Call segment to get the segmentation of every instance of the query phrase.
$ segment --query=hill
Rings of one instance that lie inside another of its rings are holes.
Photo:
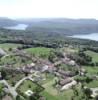
[[[98,20],[94,19],[72,19],[56,18],[50,18],[52,19],[46,18],[42,18],[38,19],[36,18],[34,19],[19,19],[18,21],[21,23],[27,24],[30,26],[26,29],[28,30],[32,30],[34,32],[41,33],[45,33],[50,34],[50,35],[54,33],[56,34],[60,33],[59,34],[67,35],[80,34],[82,34],[94,33],[98,32]]]
[[[4,17],[0,17],[0,27],[5,27],[10,26],[17,25],[17,22],[14,20]]]

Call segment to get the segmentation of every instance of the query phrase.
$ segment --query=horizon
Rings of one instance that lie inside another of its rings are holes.
[[[65,19],[70,20],[98,20],[98,19],[94,18],[73,18],[61,17],[22,17],[14,18],[3,16],[1,17],[0,15],[0,18],[2,18],[14,20],[24,20],[28,19],[26,20],[33,19],[50,19],[48,20],[53,19],[62,19],[60,20],[64,19],[67,20]]]
[[[10,0],[11,1],[7,0],[0,0],[0,17],[7,17],[12,19],[25,18],[23,19],[28,18],[61,18],[78,19],[98,19],[98,14],[96,13],[98,9],[97,3],[98,5],[98,0],[40,0],[42,1],[38,0]]]

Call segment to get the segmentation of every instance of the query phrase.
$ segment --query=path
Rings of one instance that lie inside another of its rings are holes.
[[[28,76],[23,78],[19,81],[18,81],[14,87],[11,87],[6,80],[1,80],[0,83],[2,83],[6,86],[7,86],[9,91],[12,95],[14,98],[19,94],[16,92],[16,90],[19,86],[24,80],[28,79],[32,81],[34,81],[34,79],[32,79],[32,75],[30,75]]]
[[[8,87],[9,91],[13,96],[14,97],[18,96],[17,95],[17,92],[15,91],[13,87],[10,86],[6,80],[1,80],[0,83],[2,83],[6,85]]]

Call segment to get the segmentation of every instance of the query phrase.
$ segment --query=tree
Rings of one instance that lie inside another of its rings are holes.
[[[4,95],[3,87],[1,83],[0,85],[0,99],[2,99]]]
[[[28,88],[31,88],[31,85],[29,83]]]
[[[10,51],[12,51],[12,48],[7,49]]]
[[[86,77],[86,82],[89,83],[89,82],[93,81],[93,79],[89,77]]]
[[[74,96],[78,96],[79,94],[77,89],[73,84],[72,88]]]
[[[73,97],[72,95],[71,100],[74,100],[74,96]]]
[[[13,82],[12,80],[12,86],[16,85],[15,84],[14,80]]]
[[[84,88],[84,93],[86,96],[88,100],[90,98],[92,93],[91,89],[87,88],[85,90]]]
[[[35,96],[33,95],[32,94],[29,98],[29,100],[37,100]]]
[[[16,100],[21,100],[21,99],[20,95],[17,95],[16,98]]]
[[[5,79],[7,74],[6,75],[6,71],[5,70],[1,70],[1,73],[2,79]]]
[[[54,52],[52,51],[50,51],[49,58],[48,56],[49,61],[54,62],[54,58],[56,58],[56,56]]]
[[[84,87],[84,83],[81,83],[81,88],[83,91]]]

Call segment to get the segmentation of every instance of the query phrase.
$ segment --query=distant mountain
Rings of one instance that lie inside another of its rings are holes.
[[[16,19],[19,23],[30,24],[38,23],[36,24],[45,23],[47,22],[48,23],[56,23],[60,24],[58,23],[71,24],[98,24],[98,20],[94,19],[75,19],[61,18],[29,18],[25,19],[26,18],[22,19]]]
[[[66,35],[64,36],[68,35],[81,34],[98,33],[98,20],[94,19],[70,19],[66,18],[68,19],[64,18],[35,18],[19,19],[13,20],[11,19],[2,17],[1,19],[0,17],[0,27],[13,26],[19,24],[26,24],[28,25],[27,30],[28,30],[35,34],[44,34],[48,36],[50,36],[55,35],[53,36],[60,35]]]
[[[32,30],[33,32],[42,33],[47,33],[51,35],[52,34],[61,34],[68,35],[79,34],[83,34],[94,33],[98,32],[98,20],[94,19],[72,19],[56,18],[38,18],[40,19],[34,18],[36,19],[19,19],[18,21],[21,23],[27,24],[30,26],[26,29],[28,30]]]
[[[10,26],[17,25],[17,21],[4,17],[0,17],[0,27],[5,27]]]

